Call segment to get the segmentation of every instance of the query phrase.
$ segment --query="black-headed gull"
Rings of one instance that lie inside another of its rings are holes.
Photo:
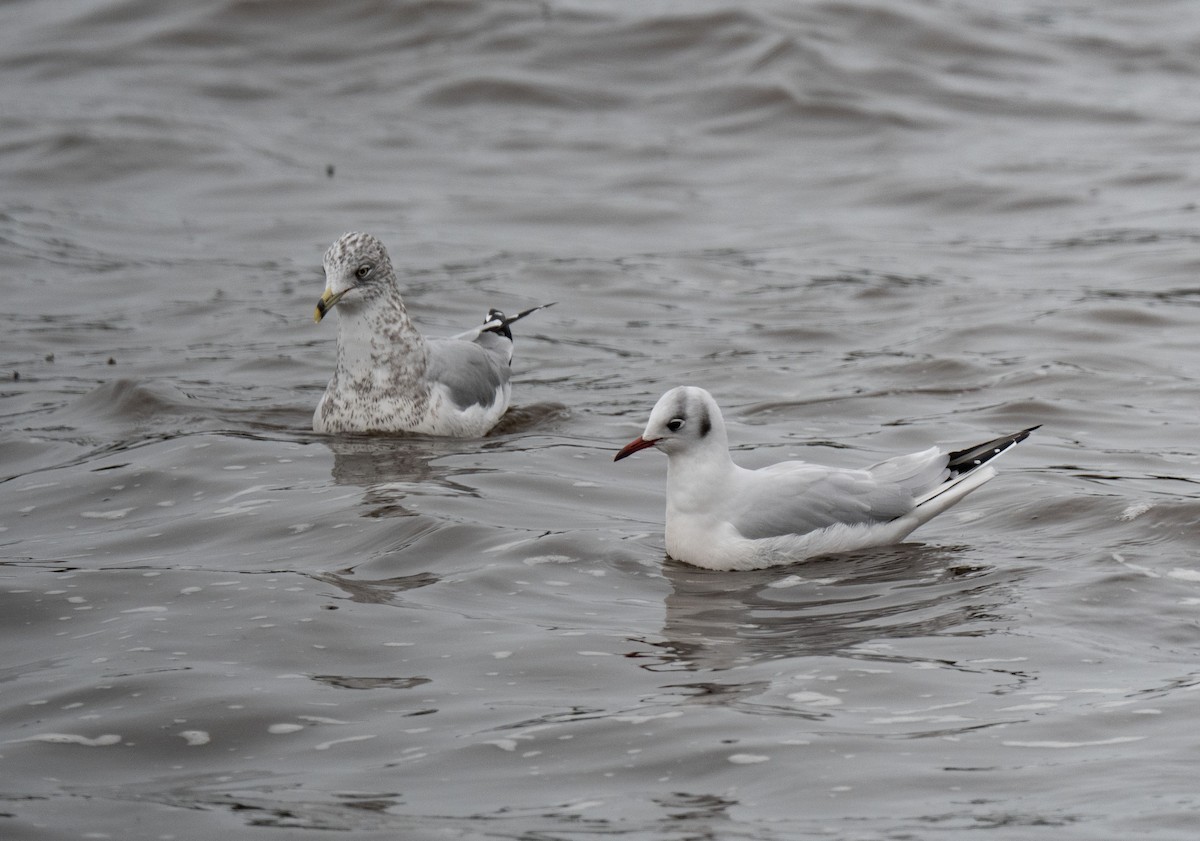
[[[666,547],[669,556],[692,565],[717,570],[749,570],[781,565],[816,556],[896,543],[930,519],[950,507],[996,475],[990,461],[1027,437],[1037,426],[972,447],[947,453],[935,448],[889,459],[864,469],[843,469],[790,460],[755,470],[741,468],[730,459],[726,429],[719,406],[709,392],[699,387],[676,387],[665,393],[654,406],[643,434],[622,448],[613,459],[617,461],[645,448],[656,447],[667,454]]]
[[[336,369],[313,415],[313,429],[318,432],[411,432],[438,436],[478,437],[490,430],[506,412],[511,393],[510,377],[513,343],[509,325],[529,314],[552,304],[534,307],[510,317],[493,308],[482,325],[451,338],[426,340],[408,316],[390,258],[381,241],[368,234],[355,232],[342,235],[324,254],[326,289],[316,305],[314,320],[318,322],[336,305],[339,314]]]

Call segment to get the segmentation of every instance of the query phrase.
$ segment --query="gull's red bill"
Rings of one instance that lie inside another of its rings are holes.
[[[640,436],[623,447],[614,457],[614,461],[620,460],[638,451],[655,445],[659,439],[646,440]]]

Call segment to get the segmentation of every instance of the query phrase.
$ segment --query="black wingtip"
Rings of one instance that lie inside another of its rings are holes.
[[[484,332],[493,332],[512,340],[512,334],[508,326],[534,312],[554,305],[558,302],[551,302],[546,304],[535,306],[520,312],[510,318],[501,311],[494,308],[490,309],[486,318]]]
[[[990,461],[1005,452],[1012,447],[1028,438],[1031,433],[1040,428],[1041,424],[1026,428],[1014,434],[1005,436],[971,447],[949,453],[947,466],[954,475],[960,475],[971,471]]]

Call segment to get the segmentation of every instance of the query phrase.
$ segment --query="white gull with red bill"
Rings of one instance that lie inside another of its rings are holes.
[[[937,447],[896,457],[863,469],[842,469],[789,460],[755,470],[738,467],[730,457],[725,424],[718,404],[706,389],[688,386],[671,389],[658,400],[642,435],[621,449],[613,460],[618,460],[652,446],[668,455],[666,506],[666,550],[671,557],[692,565],[715,570],[750,570],[789,564],[819,555],[899,543],[916,528],[946,510],[996,475],[990,461],[1027,437],[1036,426],[965,449],[945,453]]]

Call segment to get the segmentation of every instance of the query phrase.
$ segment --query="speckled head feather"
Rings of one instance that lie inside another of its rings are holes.
[[[386,249],[381,242],[370,234],[359,232],[343,234],[326,252],[323,261],[326,278],[326,296],[322,299],[333,298],[326,308],[331,307],[348,295],[347,304],[358,298],[371,298],[387,285],[395,286],[397,282],[395,272]]]
[[[348,265],[356,268],[365,261],[389,272],[393,271],[389,255],[381,242],[374,236],[361,232],[350,232],[343,235],[328,248],[323,259],[323,264],[327,273],[341,273]]]

